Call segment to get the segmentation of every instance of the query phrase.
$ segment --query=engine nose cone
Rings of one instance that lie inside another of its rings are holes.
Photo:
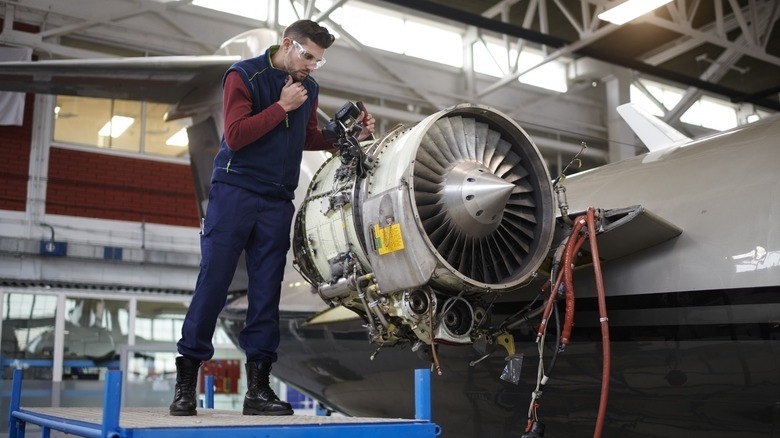
[[[473,237],[481,237],[487,235],[496,228],[502,219],[504,210],[515,185],[496,176],[482,164],[473,162],[460,162],[452,168],[445,179],[443,191],[445,195],[445,200],[449,207],[449,213],[453,222],[458,225],[462,232]]]

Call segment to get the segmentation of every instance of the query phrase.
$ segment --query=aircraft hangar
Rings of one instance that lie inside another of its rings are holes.
[[[617,109],[626,104],[670,127],[676,137],[696,140],[773,119],[780,110],[780,4],[775,0],[672,0],[625,22],[608,22],[603,15],[628,0],[220,0],[0,0],[0,144],[3,187],[0,197],[0,302],[3,376],[0,409],[8,413],[13,370],[23,369],[27,395],[21,403],[38,407],[100,407],[109,371],[123,371],[122,407],[167,407],[174,393],[176,344],[200,265],[199,231],[208,196],[212,164],[222,130],[220,83],[226,67],[242,57],[260,53],[290,23],[303,17],[321,23],[338,38],[326,53],[327,63],[313,73],[320,87],[318,114],[325,125],[346,102],[363,102],[376,120],[376,140],[389,146],[439,112],[468,115],[475,110],[458,105],[478,105],[485,120],[530,141],[535,151],[521,160],[537,160],[547,170],[530,170],[554,181],[653,152],[652,139],[632,130]],[[335,358],[306,358],[309,375],[279,375],[274,387],[302,415],[415,416],[414,410],[378,411],[341,409],[342,395],[313,393],[327,381],[357,386],[361,376],[336,354]],[[246,274],[239,270],[234,278],[224,319],[215,336],[216,356],[203,368],[216,376],[216,407],[239,411],[245,389],[242,352],[238,349],[235,310],[245,304]],[[312,277],[290,254],[282,290],[282,310],[293,316],[284,322],[291,338],[302,337],[299,325],[333,304],[306,281]],[[539,437],[494,413],[495,405],[507,408],[501,394],[466,392],[467,403],[485,417],[468,423],[506,424],[494,436]],[[755,437],[780,435],[780,402],[756,414]],[[672,420],[632,434],[603,436],[682,436]],[[361,357],[389,372],[386,349],[370,345],[363,333],[353,333],[375,353]],[[444,425],[443,437],[483,436],[484,430]],[[317,166],[303,170],[296,200],[307,200],[308,181],[318,175]],[[386,382],[388,393],[401,392],[414,402],[411,371],[408,382]],[[434,374],[433,422],[439,422],[449,406],[439,398]],[[674,223],[665,228],[663,218],[654,222],[658,234],[675,235]],[[324,338],[347,336],[346,332],[325,332]],[[776,340],[769,360],[780,360]],[[777,188],[767,194],[768,203],[776,202]],[[2,422],[0,436],[9,436],[8,423]],[[488,355],[475,354],[471,369]],[[361,403],[370,406],[373,396],[364,393]],[[580,436],[593,436],[590,422]],[[431,366],[423,360],[410,368]]]

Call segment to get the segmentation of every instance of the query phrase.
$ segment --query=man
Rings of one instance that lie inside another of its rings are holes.
[[[243,407],[243,415],[293,415],[290,404],[280,400],[269,385],[269,376],[279,342],[279,301],[294,208],[292,201],[298,182],[303,150],[332,150],[335,144],[325,140],[317,122],[318,83],[309,75],[325,63],[324,52],[335,40],[328,30],[309,20],[300,20],[287,27],[280,44],[271,47],[261,56],[236,62],[226,73],[223,82],[224,135],[215,160],[208,206],[201,233],[201,266],[194,294],[182,327],[182,337],[176,345],[181,356],[176,358],[177,378],[174,400],[169,409],[172,416],[197,415],[196,383],[199,365],[213,356],[212,337],[241,253],[245,250],[248,275],[248,308],[245,326],[239,336],[239,344],[247,356],[246,371],[248,388]],[[363,112],[360,120],[364,127],[358,140],[366,139],[374,130],[374,121],[371,115]]]

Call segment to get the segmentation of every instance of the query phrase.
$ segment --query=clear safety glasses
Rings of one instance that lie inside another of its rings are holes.
[[[310,53],[303,48],[301,44],[294,40],[292,40],[293,45],[298,52],[300,58],[309,64],[313,64],[315,69],[321,68],[326,62],[325,58],[320,59],[316,59],[315,56]]]

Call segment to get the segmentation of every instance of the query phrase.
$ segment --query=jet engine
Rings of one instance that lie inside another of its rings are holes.
[[[489,305],[498,295],[518,290],[533,276],[547,256],[553,237],[555,216],[552,187],[548,171],[536,146],[520,126],[497,110],[482,105],[462,104],[435,113],[416,124],[398,126],[379,140],[359,146],[350,131],[352,119],[342,122],[338,116],[351,113],[342,108],[332,122],[340,133],[340,152],[325,162],[313,177],[294,222],[293,247],[296,268],[330,306],[342,305],[364,317],[371,341],[381,346],[407,342],[469,344],[479,337],[489,323]]]

